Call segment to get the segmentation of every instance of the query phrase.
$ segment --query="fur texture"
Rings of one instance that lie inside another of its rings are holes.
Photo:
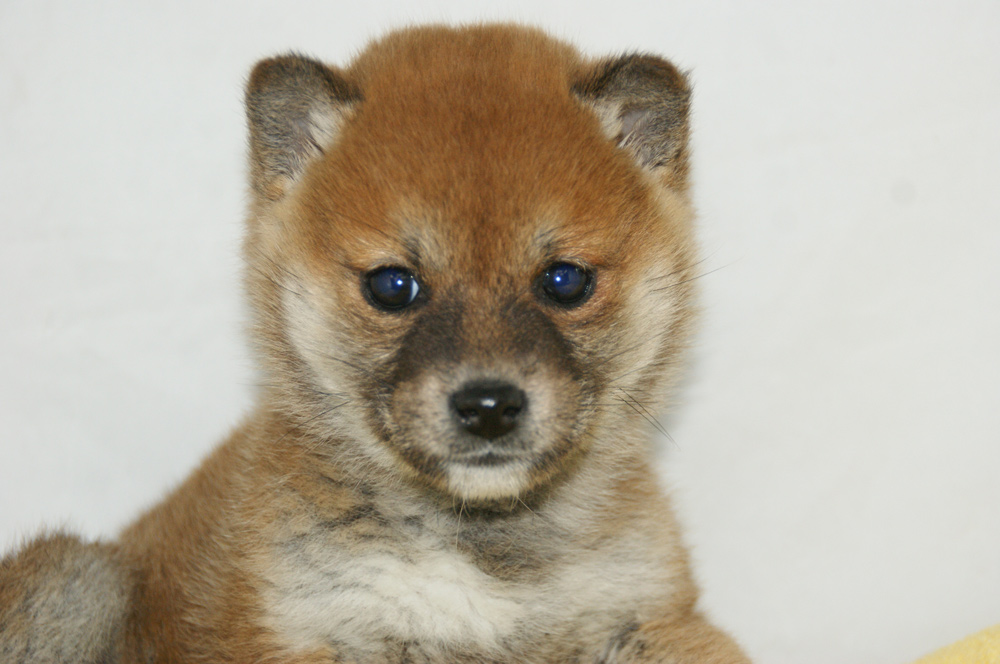
[[[660,57],[633,54],[594,62],[538,31],[513,25],[458,28],[430,27],[398,31],[374,43],[343,70],[292,54],[258,63],[247,86],[252,201],[244,245],[253,339],[263,381],[256,408],[244,424],[178,489],[108,545],[86,545],[64,535],[37,541],[7,558],[0,569],[0,652],[14,661],[367,663],[746,662],[737,647],[696,613],[696,594],[674,517],[650,464],[651,414],[665,407],[689,332],[696,265],[688,193],[688,85],[683,75]],[[412,299],[398,306],[373,285],[379,273],[396,277]],[[559,269],[583,284],[565,297],[553,286]]]

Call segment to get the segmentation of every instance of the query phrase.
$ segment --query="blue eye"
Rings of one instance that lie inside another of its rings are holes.
[[[371,300],[376,304],[387,309],[401,309],[413,303],[420,290],[419,284],[415,276],[408,269],[397,267],[385,267],[373,271],[368,274],[366,284]]]
[[[559,304],[570,305],[582,302],[591,291],[593,277],[591,273],[583,268],[573,264],[560,262],[550,266],[542,276],[540,284],[541,290],[547,298]]]

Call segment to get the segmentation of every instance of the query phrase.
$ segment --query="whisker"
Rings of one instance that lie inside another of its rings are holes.
[[[304,302],[308,303],[306,296],[302,293],[277,280],[272,276],[256,265],[251,265],[250,269],[276,287],[292,294],[299,298]]]
[[[702,273],[690,278],[684,279],[668,285],[652,289],[650,292],[661,292],[696,280],[714,273],[730,265],[725,265]]]
[[[706,262],[711,258],[713,253],[694,262],[676,269],[666,274],[650,277],[644,280],[644,283],[653,283],[667,279]]]
[[[666,429],[652,413],[640,402],[633,396],[624,390],[625,389],[618,387],[620,388],[616,388],[626,395],[631,402],[630,406],[633,404],[639,408],[645,413],[647,421],[651,423],[657,431],[664,435],[670,442],[676,444],[676,442]]]
[[[669,438],[669,435],[660,423],[647,415],[629,401],[621,397],[617,397],[619,401],[620,401],[628,406],[648,423],[656,430]]]
[[[334,397],[342,399],[349,399],[347,392],[332,392],[323,390],[313,385],[296,384],[297,389],[305,390],[316,396],[323,397]],[[252,387],[263,389],[273,389],[279,386],[277,383],[260,381],[253,383]]]
[[[324,358],[339,362],[373,379],[380,385],[384,387],[392,387],[391,383],[381,378],[373,371],[353,362],[331,354],[326,352],[318,351],[318,354]]]
[[[603,359],[599,363],[594,364],[592,368],[598,368],[619,357],[633,351],[643,345],[644,341],[640,341]]]
[[[609,381],[609,385],[613,387],[618,387],[613,384],[624,378],[637,372],[642,371],[648,367],[644,365],[632,369],[610,380]]]
[[[281,264],[265,254],[264,252],[259,249],[253,252],[255,257],[265,262],[277,270],[283,273],[299,284],[305,284],[305,279],[285,265]],[[297,295],[302,296],[302,294],[289,288],[278,282],[274,278],[252,262],[248,257],[244,257],[244,261],[248,264],[249,267],[269,281],[277,286],[285,288]]]
[[[288,431],[277,439],[274,444],[276,445],[293,433],[303,433],[307,426],[316,420],[326,416],[350,402],[350,400],[345,400],[342,402],[325,408],[313,416],[303,422],[297,423],[292,423]],[[305,449],[310,453],[323,442],[321,438],[312,445]]]
[[[538,514],[533,511],[523,500],[520,496],[515,496],[516,500],[530,513],[531,513],[534,518],[542,518]]]
[[[455,535],[455,547],[457,548],[459,544],[461,531],[461,523],[464,510],[465,510],[466,502],[465,498],[462,498],[459,509]]]

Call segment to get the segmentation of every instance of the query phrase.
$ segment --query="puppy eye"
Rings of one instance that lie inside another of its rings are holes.
[[[593,276],[591,272],[579,266],[570,263],[560,262],[549,267],[541,277],[540,288],[545,297],[552,301],[562,305],[573,305],[581,303],[591,292],[593,280]]]
[[[365,284],[371,301],[382,308],[393,310],[401,309],[413,303],[420,290],[419,284],[415,276],[408,269],[397,267],[384,267],[373,271],[368,274]]]

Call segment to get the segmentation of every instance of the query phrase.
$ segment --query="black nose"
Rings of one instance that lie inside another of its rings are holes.
[[[519,416],[524,409],[526,400],[524,392],[513,385],[502,383],[478,383],[465,386],[452,395],[451,402],[461,427],[473,435],[492,440],[509,432],[516,427]]]

